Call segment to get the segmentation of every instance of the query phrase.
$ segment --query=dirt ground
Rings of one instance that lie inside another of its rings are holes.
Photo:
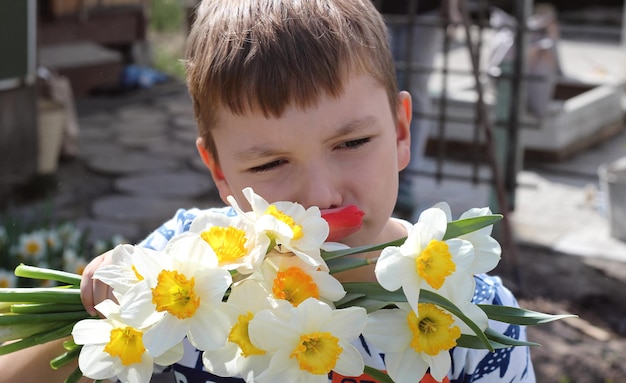
[[[514,261],[509,261],[508,265],[516,264],[517,279],[505,272],[504,265],[500,273],[516,293],[521,307],[554,314],[571,313],[579,316],[528,328],[529,340],[540,343],[541,347],[533,347],[531,352],[538,383],[551,382],[563,383],[626,382],[626,300],[624,296],[626,285],[626,263],[614,262],[557,253],[549,250],[529,247],[520,247]]]

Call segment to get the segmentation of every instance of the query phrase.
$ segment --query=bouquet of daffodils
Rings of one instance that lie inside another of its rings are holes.
[[[12,341],[0,347],[0,354],[71,335],[66,344],[67,352],[50,362],[55,369],[78,356],[79,368],[66,382],[76,382],[82,374],[93,379],[117,378],[124,382],[149,383],[155,365],[171,365],[182,358],[185,338],[202,353],[205,369],[219,376],[238,376],[249,382],[326,382],[329,372],[349,377],[367,374],[380,382],[413,382],[429,373],[440,382],[450,368],[450,349],[456,346],[494,350],[528,343],[509,338],[489,328],[488,319],[523,325],[538,324],[561,317],[510,307],[473,304],[474,274],[490,271],[500,260],[500,247],[490,235],[492,225],[502,217],[483,209],[473,209],[454,222],[445,203],[424,211],[405,239],[374,246],[351,248],[332,241],[359,230],[363,214],[354,206],[322,215],[317,207],[307,208],[288,201],[270,204],[248,188],[243,191],[253,210],[244,213],[232,198],[228,199],[237,214],[233,217],[211,211],[196,217],[188,231],[171,239],[163,251],[155,251],[138,246],[120,245],[110,251],[111,264],[100,268],[93,276],[111,287],[116,301],[106,300],[95,306],[104,318],[89,317],[80,304],[78,275],[20,265],[15,272],[18,276],[56,280],[63,286],[40,289],[0,289],[0,299],[6,311],[0,314],[0,341]],[[360,336],[386,354],[386,372],[365,365],[361,355],[351,342]],[[332,274],[374,263],[377,282],[340,283]],[[348,256],[382,249],[377,260]]]

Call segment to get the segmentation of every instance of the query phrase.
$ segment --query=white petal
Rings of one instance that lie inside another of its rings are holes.
[[[400,352],[408,347],[412,336],[407,324],[406,318],[407,314],[406,310],[394,309],[382,309],[368,315],[368,320],[363,333],[366,340],[379,349],[385,352]]]
[[[82,344],[86,345],[93,344],[105,344],[109,342],[110,338],[110,331],[114,328],[109,321],[94,319],[85,319],[76,323],[73,328],[72,333],[74,340],[77,344]]]
[[[208,371],[216,375],[224,377],[236,376],[240,373],[237,361],[240,356],[240,349],[236,344],[229,342],[224,347],[214,350],[208,350],[203,352],[203,363]]]
[[[105,352],[102,346],[83,346],[80,352],[78,360],[79,362],[79,366],[84,375],[92,379],[107,379],[115,377],[116,373],[116,367],[113,358],[109,356],[109,354]]]
[[[430,367],[430,373],[436,381],[441,381],[445,377],[451,366],[451,358],[449,353],[446,349],[435,356],[431,356],[426,354],[422,354],[422,359],[423,357],[425,361]]]
[[[295,345],[299,338],[300,334],[287,319],[283,317],[278,313],[272,310],[262,310],[256,314],[250,322],[248,327],[250,340],[253,344],[259,348],[270,351],[274,351],[286,347],[290,349]]]
[[[428,364],[416,353],[411,349],[407,349],[406,352],[392,353],[386,354],[385,357],[386,365],[388,373],[395,383],[412,383],[419,382],[426,372],[428,368]]]
[[[152,358],[146,355],[144,355],[141,363],[130,365],[132,366],[125,366],[118,375],[119,379],[124,382],[141,383],[149,383],[152,377],[153,369]]]
[[[430,208],[421,213],[417,222],[423,224],[421,229],[422,237],[422,248],[424,248],[432,239],[441,240],[446,232],[447,224],[446,214],[441,209],[435,208]]]
[[[398,290],[402,285],[402,278],[399,274],[411,269],[411,265],[415,262],[410,258],[403,255],[398,247],[388,247],[383,249],[375,267],[375,275],[380,285],[387,290],[392,291]],[[412,270],[416,269],[413,265]]]
[[[197,348],[201,350],[210,350],[222,347],[226,342],[228,334],[231,328],[230,318],[218,308],[210,308],[201,305],[193,317],[189,319],[189,324],[188,337],[191,343]]]
[[[347,376],[358,376],[362,374],[364,369],[364,363],[363,358],[355,347],[350,344],[346,342],[340,342],[340,346],[343,348],[343,352],[341,353],[333,370],[342,375]]]
[[[161,355],[154,358],[154,363],[163,366],[168,366],[173,364],[181,360],[184,354],[184,350],[183,343],[181,342],[168,350]]]
[[[143,338],[144,346],[153,357],[157,357],[163,354],[178,343],[182,342],[187,333],[187,324],[184,320],[180,320],[170,315],[165,315],[162,319],[144,333]]]
[[[364,308],[358,307],[350,307],[343,309],[333,310],[331,319],[325,323],[321,330],[330,332],[335,336],[341,339],[345,339],[351,341],[356,338],[362,333],[367,321],[367,314]]]

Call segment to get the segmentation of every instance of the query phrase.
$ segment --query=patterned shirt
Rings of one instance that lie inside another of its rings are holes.
[[[511,347],[490,352],[482,349],[470,349],[455,347],[450,351],[452,362],[451,368],[447,375],[451,383],[489,383],[493,382],[520,383],[535,383],[535,377],[528,347]],[[243,383],[243,379],[217,376],[203,370],[202,353],[185,340],[185,350],[183,358],[172,367],[177,383]],[[171,238],[189,230],[191,222],[202,211],[195,208],[190,210],[179,209],[175,216],[149,235],[140,245],[155,250],[163,250]],[[482,274],[474,277],[476,285],[472,301],[476,304],[488,304],[512,306],[518,307],[518,303],[513,295],[502,283],[499,277]],[[366,365],[384,370],[384,354],[377,351],[361,337],[352,343],[360,351]],[[509,337],[526,341],[526,327],[493,321],[489,321],[491,328]],[[376,383],[368,377],[356,378],[352,377],[346,378],[335,376],[331,372],[328,383]],[[231,207],[210,208],[209,210],[231,216],[237,215]],[[408,228],[412,226],[408,221],[397,220]]]

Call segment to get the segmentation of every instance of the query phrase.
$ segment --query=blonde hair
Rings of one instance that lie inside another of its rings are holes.
[[[217,109],[223,106],[236,115],[250,111],[260,111],[266,116],[280,117],[286,107],[292,104],[304,108],[315,104],[322,95],[340,96],[344,83],[351,73],[371,75],[384,86],[388,94],[390,106],[394,111],[398,92],[392,56],[389,48],[386,27],[380,14],[369,0],[204,0],[197,9],[196,18],[189,35],[186,57],[188,89],[192,98],[200,136],[204,138],[208,150],[217,155],[210,131],[215,122]]]

